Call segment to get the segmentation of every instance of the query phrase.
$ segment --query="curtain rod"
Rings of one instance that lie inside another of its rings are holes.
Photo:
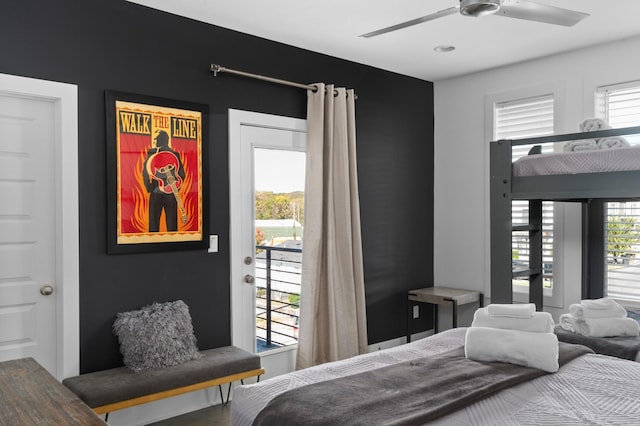
[[[318,88],[314,85],[303,84],[281,79],[260,75],[232,69],[227,68],[217,64],[211,64],[210,68],[215,77],[219,73],[228,73],[250,78],[252,78],[270,82],[299,88],[307,90],[317,91]]]
[[[217,64],[211,64],[210,69],[216,78],[218,73],[228,73],[250,78],[256,79],[269,82],[280,84],[312,91],[315,92],[318,90],[318,86],[299,83],[281,79],[246,72],[228,68],[222,66]],[[353,98],[357,100],[357,95]]]

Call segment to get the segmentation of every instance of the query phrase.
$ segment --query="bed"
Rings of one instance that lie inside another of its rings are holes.
[[[640,337],[592,337],[583,335],[563,329],[560,325],[556,325],[554,331],[559,341],[576,344],[584,345],[590,348],[596,353],[608,355],[637,362],[640,362]]]
[[[519,145],[533,145],[614,137],[626,135],[640,134],[640,126],[621,129],[611,129],[515,140],[499,140],[490,143],[490,177],[491,303],[509,303],[513,302],[512,277],[524,276],[529,278],[529,299],[541,311],[543,302],[542,233],[542,201],[561,201],[582,203],[583,220],[582,279],[582,298],[603,298],[604,267],[604,252],[606,245],[604,238],[604,206],[606,201],[618,201],[640,199],[640,148],[636,147],[617,149],[530,155],[512,164],[512,147]],[[528,231],[530,240],[530,261],[528,267],[513,271],[511,239],[513,231]],[[529,200],[530,223],[514,224],[511,217],[511,200]]]
[[[526,424],[536,425],[593,424],[621,425],[640,424],[640,391],[637,385],[640,380],[640,363],[592,353],[580,356],[562,366],[556,373],[547,374],[507,388],[435,419],[428,424],[437,425]],[[463,346],[466,328],[458,328],[445,331],[436,335],[393,348],[361,355],[345,360],[320,365],[236,388],[234,397],[231,403],[231,421],[234,426],[251,425],[270,401],[288,391],[295,392],[300,387],[341,378],[348,380],[350,376],[425,357],[435,357]],[[345,419],[344,424],[359,424],[356,418]],[[388,407],[391,416],[403,414],[394,412],[398,407]],[[286,424],[287,416],[283,415],[278,424]],[[344,408],[327,405],[326,410]],[[378,424],[393,424],[386,420]],[[424,400],[423,404],[428,405],[430,400]],[[312,418],[304,424],[312,424]],[[304,412],[304,406],[297,409]]]

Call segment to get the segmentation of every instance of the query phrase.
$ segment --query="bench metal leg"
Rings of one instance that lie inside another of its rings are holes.
[[[232,384],[230,381],[227,393],[226,402],[223,396],[222,386],[218,385],[220,393],[222,404],[224,407],[228,404],[230,397],[230,395]],[[259,374],[257,377],[257,382],[259,382],[261,377]],[[241,385],[244,385],[244,379],[240,379]]]
[[[226,402],[223,396],[222,386],[220,385],[218,385],[220,393],[222,404],[224,406],[228,405],[231,390],[232,384],[230,381],[228,388]]]

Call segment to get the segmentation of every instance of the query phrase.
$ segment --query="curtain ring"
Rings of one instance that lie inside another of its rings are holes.
[[[313,84],[313,89],[310,89],[312,92],[317,93],[318,89],[319,89],[317,85]],[[334,97],[337,97],[339,94],[339,90],[334,88]],[[349,94],[348,90],[345,89],[345,95],[348,99],[349,96]],[[358,96],[354,94],[354,100],[358,100]],[[327,94],[327,88],[325,85],[324,93]]]
[[[334,97],[337,97],[339,95],[339,91],[338,90],[334,88],[333,93]],[[327,93],[327,89],[325,86],[325,96]]]

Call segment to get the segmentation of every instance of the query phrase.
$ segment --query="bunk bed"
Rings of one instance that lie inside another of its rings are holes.
[[[529,278],[529,301],[542,311],[543,299],[542,227],[542,201],[582,202],[583,221],[582,268],[582,298],[603,297],[605,243],[604,238],[604,202],[640,199],[640,154],[640,147],[532,155],[523,158],[524,166],[512,162],[512,147],[523,145],[538,145],[562,142],[587,140],[640,134],[640,126],[620,129],[612,129],[512,140],[498,140],[490,143],[490,233],[491,303],[513,303],[512,278],[525,276]],[[514,270],[512,259],[512,235],[513,231],[529,231],[529,267]],[[517,224],[511,222],[512,200],[529,200],[529,222]],[[549,167],[535,167],[531,163],[549,159],[557,162]],[[566,165],[565,158],[578,158],[576,169]],[[621,157],[622,161],[615,162],[613,157]],[[597,156],[597,160],[591,161],[590,155]]]

